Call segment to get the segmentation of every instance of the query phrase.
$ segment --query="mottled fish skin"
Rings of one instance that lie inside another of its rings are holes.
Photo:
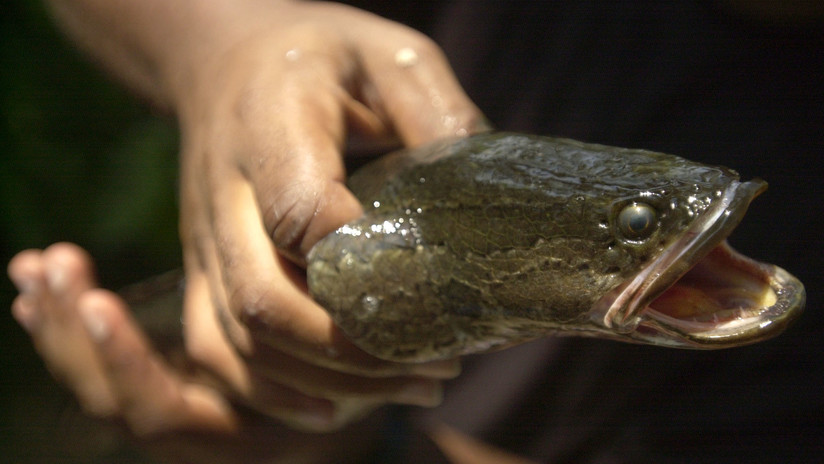
[[[365,215],[322,239],[309,253],[307,273],[310,292],[352,341],[366,351],[381,358],[400,361],[421,361],[483,351],[553,333],[611,337],[614,332],[593,320],[591,310],[599,300],[628,281],[678,238],[739,179],[738,174],[730,169],[700,164],[667,154],[589,144],[571,140],[509,133],[488,133],[392,154],[362,168],[350,178],[349,186],[363,204]],[[639,236],[626,230],[618,215],[631,204],[653,209],[651,228]]]

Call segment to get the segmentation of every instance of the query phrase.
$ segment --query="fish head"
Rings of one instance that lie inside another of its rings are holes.
[[[621,195],[609,205],[609,228],[614,239],[611,252],[625,255],[625,261],[630,263],[621,282],[598,299],[589,312],[589,318],[599,336],[656,345],[682,348],[711,349],[745,345],[776,336],[799,315],[805,304],[805,288],[793,275],[776,266],[756,261],[735,251],[727,242],[727,238],[741,221],[751,201],[767,189],[767,183],[759,179],[741,182],[737,173],[727,168],[705,165],[669,155],[631,150],[626,178],[636,185],[631,188],[619,181]]]

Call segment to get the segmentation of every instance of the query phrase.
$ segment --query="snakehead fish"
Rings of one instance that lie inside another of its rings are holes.
[[[343,226],[317,243],[308,255],[307,275],[310,292],[354,343],[374,356],[397,361],[422,361],[484,351],[551,334],[590,336],[679,348],[714,349],[754,343],[777,335],[801,312],[805,301],[804,286],[784,269],[747,258],[733,250],[725,240],[741,220],[751,200],[766,189],[762,180],[741,182],[735,170],[700,164],[667,154],[589,144],[571,140],[507,133],[488,133],[387,155],[352,174],[348,185],[365,207],[364,217]]]

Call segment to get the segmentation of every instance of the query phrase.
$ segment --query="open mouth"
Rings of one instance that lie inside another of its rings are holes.
[[[606,296],[596,307],[607,308],[596,317],[602,325],[636,340],[657,345],[703,349],[722,348],[753,343],[777,335],[800,314],[805,302],[805,291],[800,281],[779,267],[755,261],[733,250],[725,240],[742,219],[750,202],[767,187],[765,182],[757,180],[743,183],[734,182],[713,205],[678,240],[626,285]]]
[[[738,253],[724,241],[640,312],[641,322],[636,330],[639,336],[671,339],[673,345],[700,348],[719,348],[753,343],[779,334],[799,315],[804,306],[805,292],[802,284],[794,277],[779,267],[758,262]]]

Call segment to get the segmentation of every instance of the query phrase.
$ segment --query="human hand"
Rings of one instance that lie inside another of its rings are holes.
[[[291,462],[290,457],[301,456],[304,462],[330,462],[330,456],[340,456],[335,450],[343,447],[354,461],[371,446],[376,437],[368,431],[381,429],[367,424],[336,434],[303,434],[237,408],[227,400],[219,386],[194,366],[183,363],[170,363],[151,346],[119,296],[96,287],[91,261],[86,253],[75,245],[60,243],[43,250],[27,250],[18,254],[9,264],[9,275],[21,293],[13,303],[12,314],[30,335],[35,346],[51,373],[74,394],[85,411],[91,416],[121,427],[135,440],[149,451],[172,462],[226,463]]]
[[[456,361],[409,365],[381,361],[362,352],[343,337],[324,310],[308,297],[302,266],[304,257],[318,239],[362,213],[359,203],[345,187],[342,155],[349,130],[373,140],[396,136],[409,146],[440,137],[468,134],[483,127],[482,116],[462,91],[438,48],[421,35],[402,26],[344,6],[332,4],[285,2],[252,8],[238,2],[238,16],[223,29],[209,32],[231,44],[210,53],[192,53],[190,58],[169,61],[178,67],[168,73],[183,137],[181,168],[181,228],[187,284],[183,311],[189,354],[212,372],[237,399],[266,414],[306,426],[306,415],[313,417],[311,428],[335,428],[381,404],[389,402],[430,406],[439,403],[440,380],[458,375]]]

